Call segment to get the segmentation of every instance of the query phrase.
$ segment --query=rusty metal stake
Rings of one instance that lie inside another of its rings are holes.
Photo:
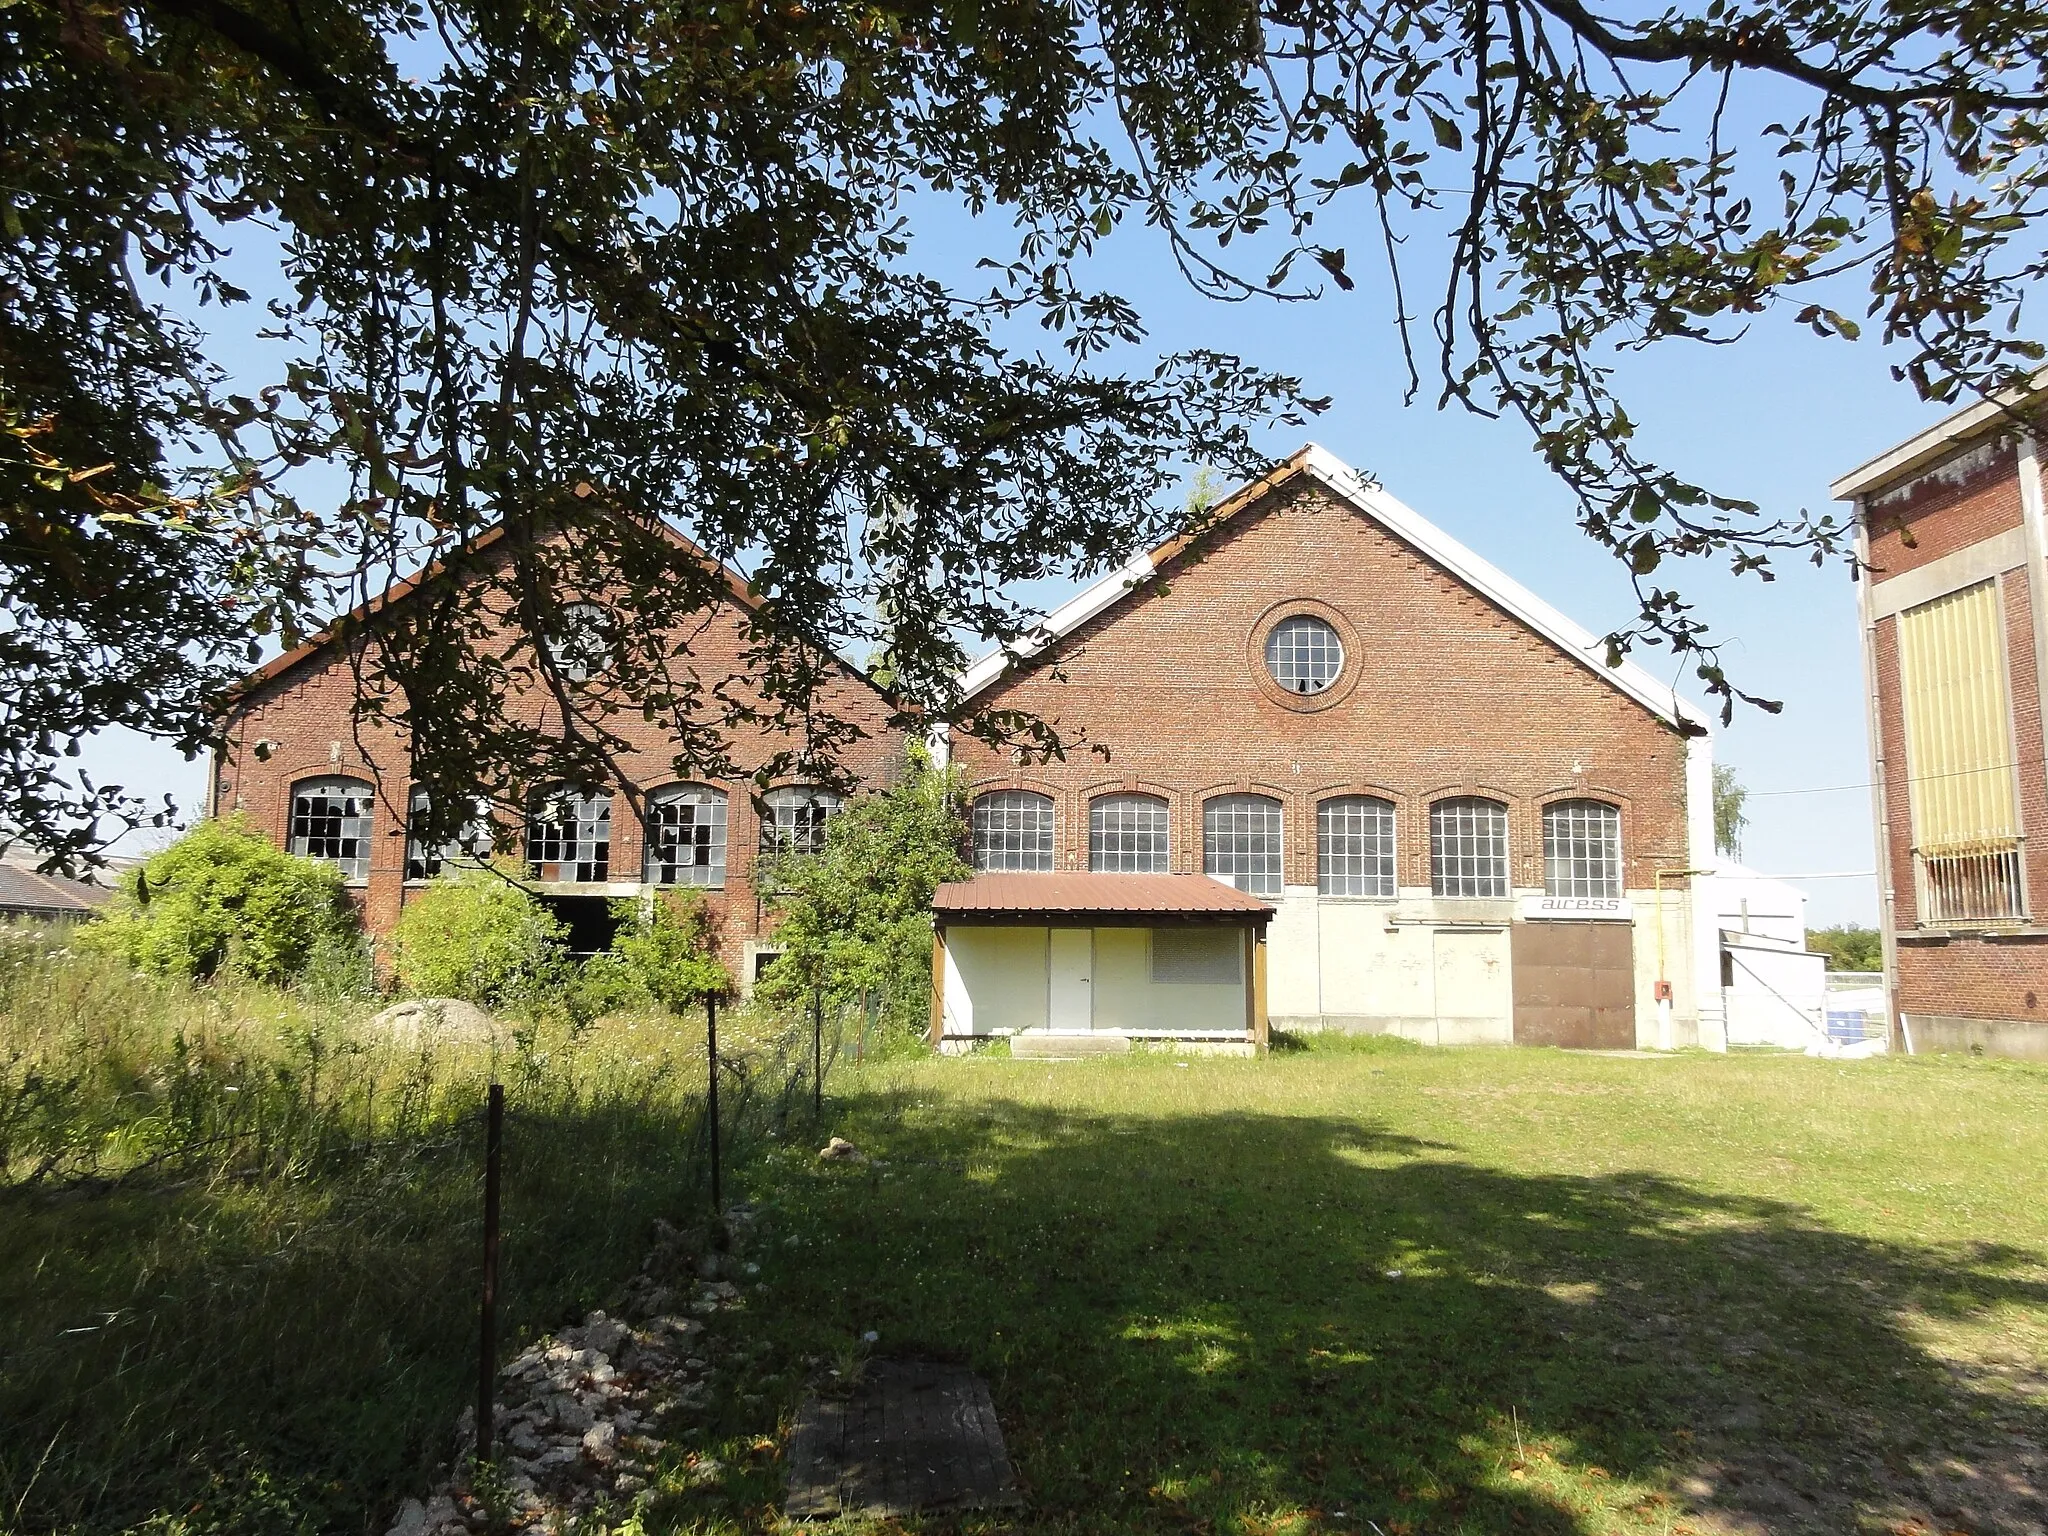
[[[480,1348],[476,1424],[476,1461],[480,1467],[493,1460],[495,1363],[495,1330],[499,1249],[504,1101],[504,1085],[494,1082],[489,1086],[485,1180],[483,1274],[480,1314]]]
[[[823,1010],[821,990],[814,987],[813,1006],[814,1043],[813,1078],[814,1118],[822,1111],[822,1022]]]

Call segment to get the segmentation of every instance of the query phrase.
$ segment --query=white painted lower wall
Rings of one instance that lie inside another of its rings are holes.
[[[1247,1030],[1247,989],[1252,983],[1244,962],[1244,930],[1234,926],[1174,930],[1162,946],[1174,952],[1163,956],[1157,930],[1133,927],[1062,929],[1032,926],[948,925],[945,933],[942,1010],[945,1039],[988,1038],[1030,1030],[1093,1031],[1144,1036],[1195,1037],[1225,1035],[1242,1040]],[[1215,972],[1214,980],[1162,980],[1159,970],[1186,969],[1190,958]]]
[[[1287,887],[1269,929],[1269,1011],[1274,1029],[1391,1033],[1427,1044],[1513,1043],[1512,924],[1518,921],[1519,899],[1539,892],[1519,892],[1509,901],[1443,901],[1423,889],[1402,891],[1394,901],[1322,897],[1313,886]],[[1658,901],[1655,891],[1631,891],[1637,1044],[1642,1048],[1683,1048],[1704,1043],[1699,1030],[1693,958],[1697,946],[1691,896],[1684,890],[1669,890],[1663,895],[1663,972],[1673,983],[1670,1038],[1663,1041],[1654,985],[1659,978]]]

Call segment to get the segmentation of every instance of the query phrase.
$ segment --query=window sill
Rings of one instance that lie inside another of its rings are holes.
[[[2048,925],[2023,921],[2009,923],[1932,926],[1896,931],[1894,937],[1898,942],[1910,944],[1943,944],[1955,939],[2003,940],[2008,939],[2032,939],[2048,937]]]

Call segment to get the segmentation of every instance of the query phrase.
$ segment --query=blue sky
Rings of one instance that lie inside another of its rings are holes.
[[[1522,425],[1401,401],[1405,379],[1383,287],[1364,262],[1367,231],[1333,221],[1322,237],[1351,245],[1359,289],[1297,304],[1208,302],[1187,290],[1149,231],[1120,232],[1096,264],[1096,277],[1138,299],[1159,351],[1210,346],[1301,377],[1311,394],[1332,396],[1332,408],[1307,428],[1274,428],[1261,440],[1277,457],[1311,437],[1384,484],[1386,489],[1598,633],[1628,623],[1635,606],[1625,572],[1573,527],[1571,498],[1532,454]],[[1707,566],[1658,573],[1681,587],[1727,644],[1724,660],[1741,688],[1785,702],[1778,717],[1743,707],[1716,745],[1752,792],[1744,861],[1770,874],[1869,871],[1873,861],[1854,588],[1846,567],[1782,564],[1770,584]],[[1872,343],[1827,342],[1769,316],[1733,347],[1667,344],[1626,364],[1627,401],[1648,452],[1701,483],[1760,502],[1767,511],[1828,510],[1828,481],[1942,415],[1889,377],[1887,351]],[[199,807],[205,769],[136,738],[107,736],[88,744],[84,767],[96,777]],[[921,208],[919,259],[941,273],[964,270],[972,256],[1003,247],[1004,231]],[[1820,879],[1807,884],[1814,923],[1875,920],[1873,879]],[[263,261],[253,251],[238,264],[238,278],[261,294]],[[1667,655],[1638,652],[1651,671],[1672,671]]]

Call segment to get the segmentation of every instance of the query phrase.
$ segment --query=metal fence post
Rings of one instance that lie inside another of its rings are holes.
[[[480,1314],[480,1344],[476,1414],[476,1461],[480,1467],[493,1460],[495,1363],[495,1319],[498,1273],[504,1102],[504,1085],[495,1082],[489,1085],[485,1174],[483,1271]]]
[[[813,1027],[814,1031],[813,1078],[814,1117],[822,1113],[822,1032],[823,1010],[821,989],[813,987]]]
[[[707,1104],[710,1139],[710,1169],[711,1201],[715,1212],[722,1210],[720,1130],[718,1099],[717,1004],[716,994],[707,994],[707,1046],[709,1069]]]

